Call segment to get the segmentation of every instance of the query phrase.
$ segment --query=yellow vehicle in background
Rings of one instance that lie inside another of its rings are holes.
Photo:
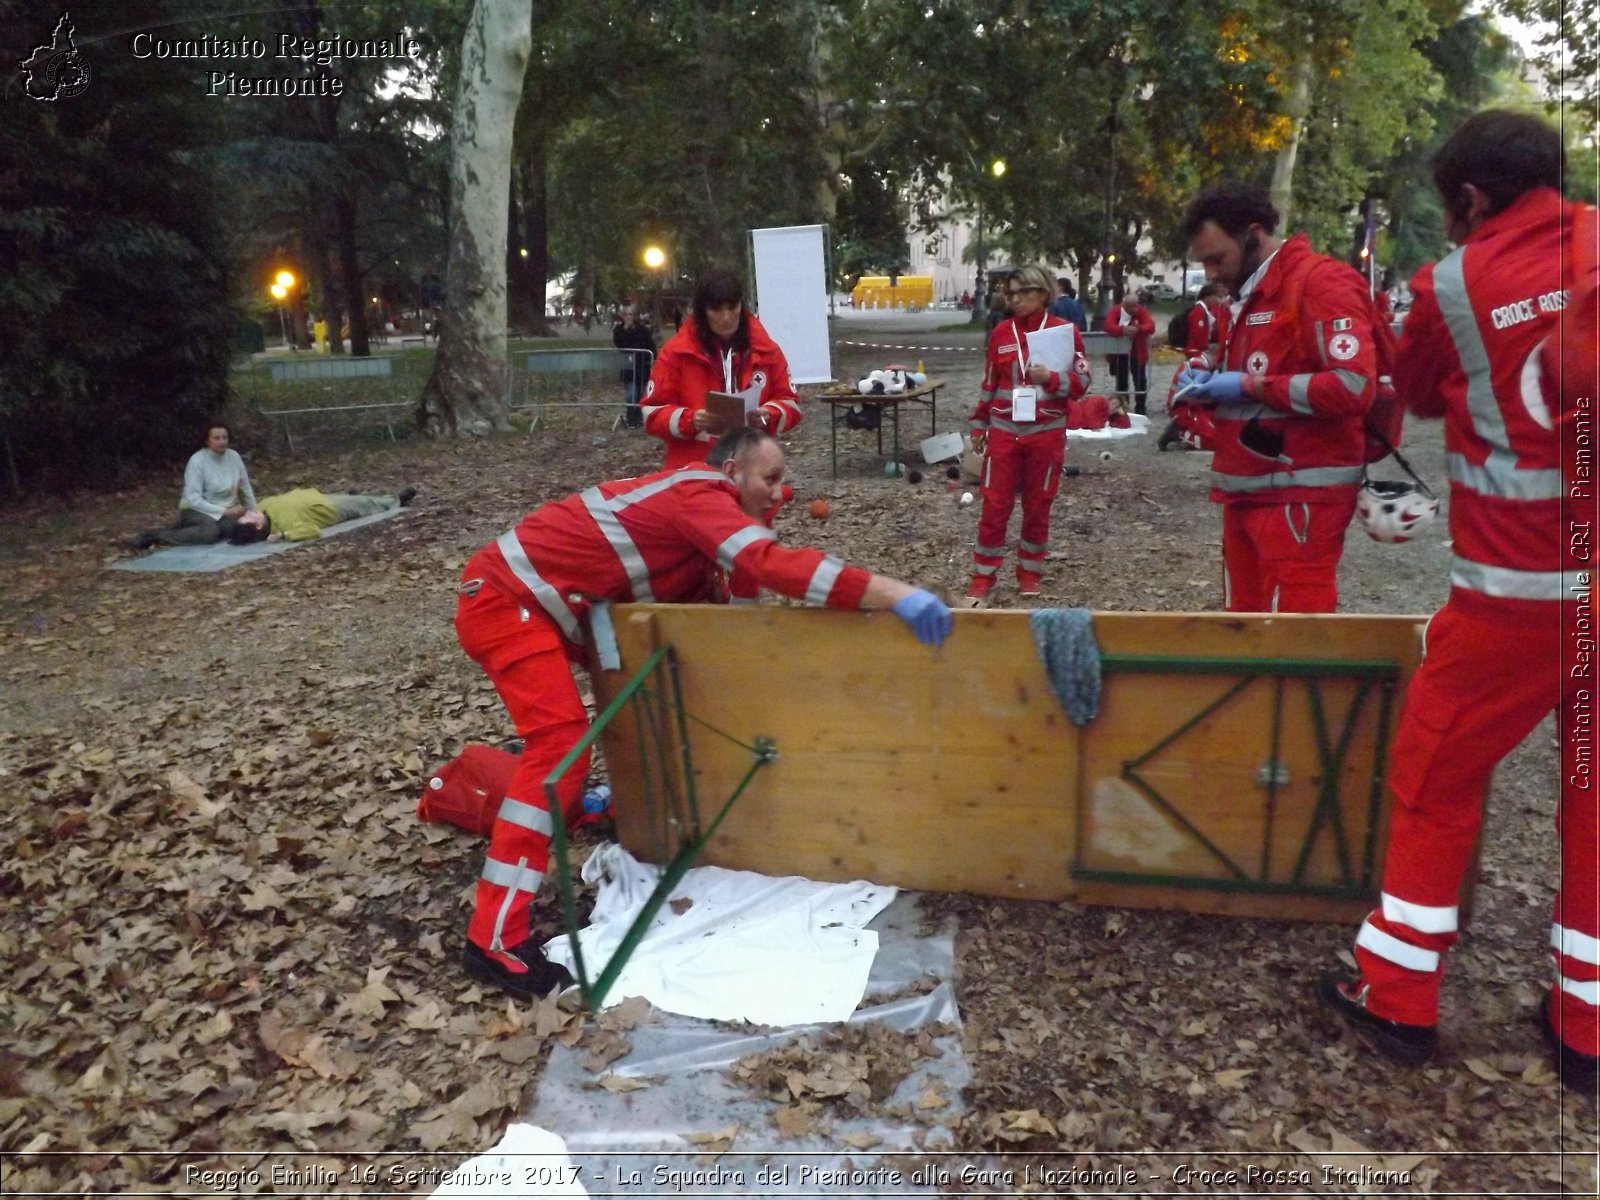
[[[927,309],[933,302],[933,281],[931,276],[903,275],[896,277],[895,286],[890,287],[890,276],[862,276],[851,293],[852,307],[856,309],[868,308],[901,309]]]

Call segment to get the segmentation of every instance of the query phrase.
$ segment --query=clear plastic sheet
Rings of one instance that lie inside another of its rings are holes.
[[[954,990],[954,921],[928,934],[914,894],[903,893],[868,925],[881,937],[863,1003],[849,1023],[882,1022],[904,1033],[941,1021],[954,1029],[934,1040],[942,1056],[922,1061],[872,1116],[818,1121],[819,1132],[784,1139],[772,1122],[775,1106],[730,1082],[724,1069],[743,1056],[771,1049],[830,1026],[759,1027],[726,1025],[661,1013],[631,1032],[632,1051],[609,1067],[610,1074],[653,1080],[644,1090],[614,1093],[596,1086],[597,1078],[582,1066],[583,1052],[554,1047],[526,1121],[561,1135],[589,1193],[624,1192],[629,1195],[847,1195],[870,1191],[879,1194],[937,1195],[938,1187],[911,1182],[916,1162],[892,1157],[877,1161],[882,1152],[948,1149],[951,1143],[945,1129],[889,1116],[887,1109],[910,1106],[933,1087],[950,1101],[938,1114],[942,1121],[954,1120],[961,1111],[960,1093],[971,1077],[962,1049]],[[716,1134],[737,1125],[731,1150],[712,1159],[688,1136]],[[863,1152],[840,1140],[846,1135],[878,1140]],[[903,996],[919,980],[938,980],[933,989]]]

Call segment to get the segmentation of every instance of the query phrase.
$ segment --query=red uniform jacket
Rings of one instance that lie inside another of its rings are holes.
[[[1072,325],[1042,309],[1024,322],[1022,318],[1010,318],[998,324],[989,339],[986,362],[979,400],[969,421],[974,435],[986,434],[992,429],[1020,436],[1066,430],[1069,402],[1086,393],[1090,376],[1081,336]],[[1012,416],[1012,390],[1028,383],[1025,333],[1066,324],[1073,330],[1073,365],[1065,376],[1053,371],[1036,398],[1036,416],[1032,422],[1018,422]]]
[[[1589,566],[1575,558],[1578,547],[1563,535],[1562,445],[1557,426],[1539,389],[1538,360],[1543,340],[1559,333],[1567,299],[1562,272],[1563,216],[1572,221],[1578,206],[1564,202],[1555,189],[1538,189],[1480,224],[1453,254],[1420,270],[1412,281],[1413,305],[1403,325],[1394,380],[1398,395],[1412,413],[1443,418],[1451,489],[1449,521],[1453,545],[1452,598],[1480,610],[1529,612],[1528,602],[1578,599],[1570,573]]]
[[[1104,321],[1104,332],[1116,337],[1131,335],[1131,358],[1141,364],[1148,363],[1151,350],[1151,340],[1156,328],[1154,318],[1143,305],[1137,305],[1130,316],[1120,303],[1113,306]]]
[[[705,467],[688,467],[596,485],[579,494],[540,507],[476,555],[463,574],[467,583],[476,578],[529,608],[544,611],[575,649],[583,640],[580,619],[593,601],[708,602],[718,599],[717,570],[746,572],[761,586],[790,597],[839,608],[859,608],[870,574],[814,549],[789,549],[777,544],[773,531],[741,510],[736,489],[721,472]]]
[[[1247,373],[1244,400],[1216,406],[1211,500],[1218,502],[1273,503],[1345,499],[1359,487],[1365,460],[1364,417],[1376,392],[1376,354],[1366,282],[1351,267],[1313,251],[1304,233],[1284,241],[1248,294],[1235,307],[1223,369]],[[1281,448],[1270,456],[1264,450],[1281,436]]]
[[[1221,349],[1226,343],[1232,320],[1230,308],[1222,302],[1213,300],[1194,304],[1189,315],[1188,332],[1183,351],[1190,357],[1205,355],[1213,366],[1221,361]]]
[[[707,391],[738,392],[758,382],[767,431],[776,435],[797,426],[802,418],[783,353],[754,315],[746,312],[750,341],[748,352],[731,356],[725,367],[723,352],[702,346],[692,320],[685,322],[657,356],[642,404],[646,432],[667,442],[666,468],[704,462],[715,437],[693,431],[693,414],[704,408]]]

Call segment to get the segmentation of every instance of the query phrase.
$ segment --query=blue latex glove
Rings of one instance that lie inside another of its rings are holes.
[[[917,589],[894,604],[891,611],[908,625],[919,641],[926,645],[939,646],[953,629],[953,619],[950,609],[938,598],[926,590]]]
[[[1214,372],[1199,382],[1186,398],[1210,404],[1238,401],[1243,397],[1243,383],[1244,375],[1241,371]]]
[[[1211,372],[1194,367],[1187,366],[1176,376],[1176,391],[1181,391],[1186,388],[1190,388],[1189,396],[1194,394],[1194,387],[1210,377]]]

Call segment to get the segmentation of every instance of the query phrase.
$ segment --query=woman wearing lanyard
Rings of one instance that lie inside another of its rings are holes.
[[[1007,525],[1019,491],[1023,510],[1017,565],[1018,590],[1022,596],[1038,596],[1048,540],[1050,509],[1057,492],[1063,459],[1069,403],[1086,392],[1090,375],[1082,340],[1075,327],[1048,313],[1045,307],[1054,289],[1051,274],[1035,263],[1012,272],[1005,285],[1012,314],[991,335],[979,401],[971,417],[973,444],[984,456],[982,504],[968,600],[974,607],[988,598],[1005,555]],[[1031,358],[1026,334],[1063,325],[1071,332],[1070,366],[1060,373]]]
[[[665,345],[656,359],[642,404],[646,431],[666,442],[666,469],[703,462],[723,429],[717,417],[705,408],[707,391],[734,393],[758,386],[759,405],[751,415],[751,423],[776,436],[794,428],[802,419],[784,354],[745,305],[741,283],[731,272],[715,268],[704,275],[695,288],[692,316]]]

